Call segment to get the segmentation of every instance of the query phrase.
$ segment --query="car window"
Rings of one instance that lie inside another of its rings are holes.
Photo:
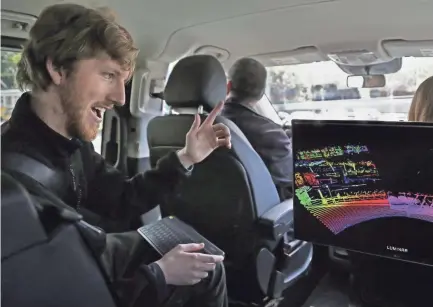
[[[16,102],[22,93],[17,84],[16,79],[17,65],[21,57],[21,52],[19,51],[3,49],[1,51],[1,123],[9,119]],[[102,124],[97,137],[93,142],[96,151],[99,153],[101,152],[102,129]]]
[[[382,88],[365,89],[361,88],[348,88],[346,84],[347,76],[336,64],[330,61],[286,66],[268,67],[268,83],[266,94],[283,122],[290,126],[291,119],[325,119],[403,121],[407,120],[407,116],[414,93],[421,82],[433,74],[433,58],[411,58],[403,58],[402,69],[394,74],[386,74],[386,85]]]

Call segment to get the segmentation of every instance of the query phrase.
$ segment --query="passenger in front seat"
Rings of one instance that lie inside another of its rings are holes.
[[[228,74],[228,94],[225,105],[221,115],[225,116],[236,124],[245,135],[253,147],[262,159],[267,167],[277,188],[282,200],[292,197],[292,176],[293,172],[292,159],[291,143],[288,136],[281,126],[269,119],[256,113],[252,108],[259,102],[265,93],[267,74],[266,68],[262,64],[255,60],[250,58],[243,58],[234,63]]]
[[[408,120],[410,121],[429,122],[433,122],[433,76],[423,81],[416,91],[412,101],[408,116]]]
[[[230,133],[227,127],[221,124],[213,125],[213,121],[222,107],[222,102],[201,125],[198,114],[187,136],[185,148],[177,152],[173,152],[160,160],[156,169],[128,178],[105,162],[103,158],[95,152],[91,142],[96,136],[105,110],[125,104],[125,84],[132,76],[138,52],[129,33],[114,20],[107,12],[88,8],[74,4],[59,4],[48,7],[43,11],[30,31],[30,39],[25,47],[20,61],[17,79],[23,88],[31,88],[17,102],[10,120],[2,131],[2,167],[21,179],[31,176],[32,167],[17,172],[19,166],[4,160],[7,156],[24,157],[22,163],[34,161],[40,170],[52,170],[58,180],[44,181],[45,187],[67,204],[82,213],[84,208],[108,220],[122,222],[108,230],[127,231],[139,226],[139,216],[151,209],[176,190],[177,185],[190,174],[193,164],[201,162],[215,149],[221,146],[231,147]],[[222,257],[200,253],[203,244],[187,244],[174,249],[160,259],[150,259],[141,267],[137,281],[145,294],[139,302],[131,302],[138,297],[131,294],[128,306],[156,306],[165,301],[175,289],[171,286],[195,285],[185,289],[198,306],[228,306]],[[117,275],[117,266],[127,266],[138,254],[133,252],[138,234],[134,231],[133,238],[127,233],[117,237],[113,255],[106,258]],[[95,220],[86,220],[99,226],[108,225]]]

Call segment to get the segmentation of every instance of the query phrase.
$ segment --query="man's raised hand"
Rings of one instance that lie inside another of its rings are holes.
[[[191,165],[202,161],[217,148],[223,146],[231,148],[231,137],[229,128],[222,123],[214,124],[217,115],[220,113],[224,106],[224,102],[220,102],[201,124],[201,119],[199,114],[196,114],[194,121],[189,131],[186,136],[186,146],[178,153],[183,165],[187,167]]]

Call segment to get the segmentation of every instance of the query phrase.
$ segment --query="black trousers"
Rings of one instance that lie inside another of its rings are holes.
[[[158,260],[159,256],[136,231],[123,233],[107,234],[106,247],[101,257],[101,262],[107,273],[108,279],[110,280],[112,292],[118,297],[119,305],[127,307],[169,307],[173,306],[198,307],[228,307],[228,303],[225,272],[223,264],[218,264],[213,272],[210,272],[209,276],[196,285],[190,286],[165,286],[165,290],[155,288],[155,283],[149,282],[149,276],[145,266],[148,264]]]

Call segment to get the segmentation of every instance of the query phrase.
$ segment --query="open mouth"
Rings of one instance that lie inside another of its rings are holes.
[[[96,116],[98,119],[102,119],[103,117],[104,109],[102,108],[96,107],[92,107],[92,111]]]

